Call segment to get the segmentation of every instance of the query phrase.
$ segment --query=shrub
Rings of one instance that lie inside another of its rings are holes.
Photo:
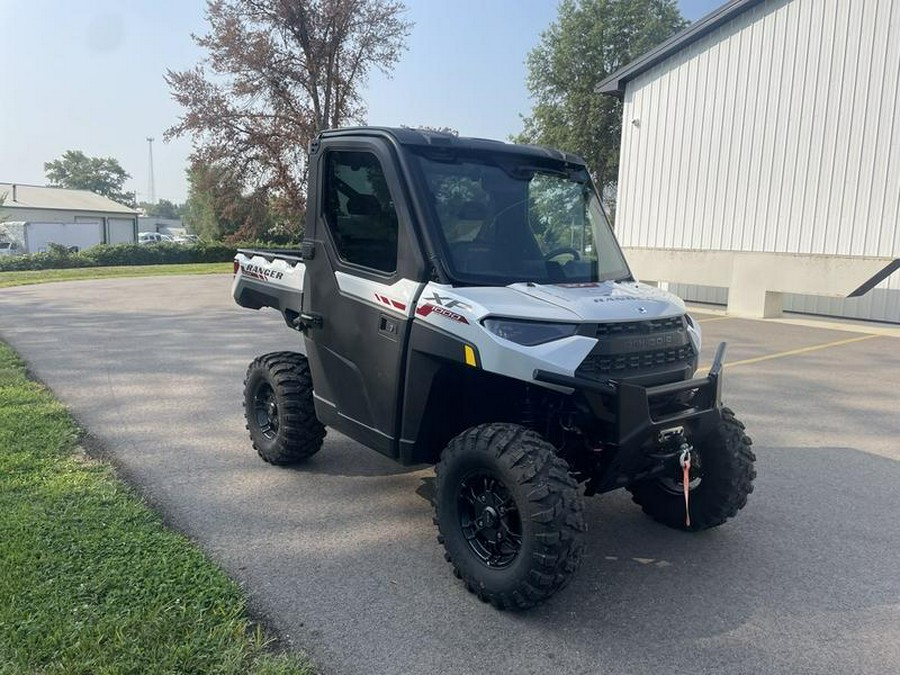
[[[81,251],[73,252],[63,246],[51,244],[47,252],[18,256],[0,257],[0,271],[17,271],[112,266],[225,262],[232,260],[236,252],[237,246],[214,242],[202,242],[197,244],[185,245],[170,243],[162,243],[146,245],[133,244],[97,245]]]

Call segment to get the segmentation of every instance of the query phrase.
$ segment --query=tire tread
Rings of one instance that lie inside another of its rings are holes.
[[[244,399],[245,425],[250,434],[254,448],[262,459],[271,464],[280,465],[294,464],[306,460],[320,450],[327,431],[315,415],[312,379],[306,357],[299,353],[282,351],[269,353],[256,358],[249,366],[244,382],[245,394]],[[274,390],[281,393],[279,430],[274,443],[267,443],[255,436],[252,419],[251,398],[248,391],[252,379],[259,371],[268,376]]]
[[[633,501],[649,516],[661,523],[674,528],[691,531],[699,531],[718,526],[735,516],[747,503],[748,497],[753,491],[753,482],[756,477],[755,463],[756,457],[751,449],[752,441],[745,433],[745,425],[738,419],[730,408],[724,407],[719,425],[713,434],[716,438],[716,444],[712,451],[723,454],[721,466],[728,469],[706,477],[699,487],[705,487],[702,500],[694,497],[691,502],[691,526],[686,526],[682,500],[680,509],[672,506],[681,499],[667,492],[654,481],[643,481],[629,486]]]
[[[489,453],[524,487],[528,506],[519,505],[520,513],[531,513],[530,521],[535,528],[534,538],[536,550],[532,552],[528,569],[522,574],[513,588],[505,592],[490,593],[446,550],[445,557],[453,566],[454,574],[463,580],[466,587],[481,599],[499,609],[524,610],[541,603],[568,584],[579,564],[584,548],[580,535],[586,530],[582,504],[575,479],[570,475],[567,463],[555,454],[555,448],[536,433],[518,425],[502,423],[493,423],[473,427],[454,438],[447,446],[436,469],[436,485],[438,494],[449,487],[445,485],[447,467],[465,453],[474,451]],[[439,528],[438,541],[445,545],[451,534],[443,530],[439,516],[434,519]]]

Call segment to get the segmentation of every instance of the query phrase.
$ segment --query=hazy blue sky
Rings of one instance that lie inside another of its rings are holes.
[[[149,174],[147,136],[153,136],[156,197],[181,202],[186,196],[185,166],[191,143],[184,139],[165,144],[160,138],[181,112],[171,100],[162,74],[168,69],[187,69],[203,58],[189,35],[205,32],[204,2],[195,0],[0,0],[0,24],[6,29],[0,45],[0,61],[4,66],[0,111],[0,182],[45,183],[43,165],[69,149],[79,149],[91,156],[115,156],[133,177],[125,186],[146,200]],[[462,134],[503,139],[521,130],[520,116],[531,110],[526,88],[524,58],[556,15],[557,0],[405,0],[415,25],[406,52],[390,79],[373,73],[367,88],[369,124],[451,126]],[[718,6],[725,0],[679,0],[682,13],[693,21]]]

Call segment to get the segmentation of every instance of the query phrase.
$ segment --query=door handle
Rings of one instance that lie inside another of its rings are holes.
[[[294,321],[294,325],[304,332],[310,329],[321,329],[324,324],[324,318],[322,315],[313,313],[301,313]]]
[[[379,319],[379,333],[380,333],[392,339],[396,339],[398,337],[399,329],[399,325],[397,321],[382,314]]]

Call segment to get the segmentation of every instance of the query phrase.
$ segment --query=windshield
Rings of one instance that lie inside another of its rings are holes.
[[[554,163],[538,163],[527,157],[476,156],[447,159],[418,156],[429,200],[437,216],[440,241],[456,282],[477,285],[505,285],[518,282],[553,283],[581,283],[630,278],[630,274],[599,201],[583,167]]]

